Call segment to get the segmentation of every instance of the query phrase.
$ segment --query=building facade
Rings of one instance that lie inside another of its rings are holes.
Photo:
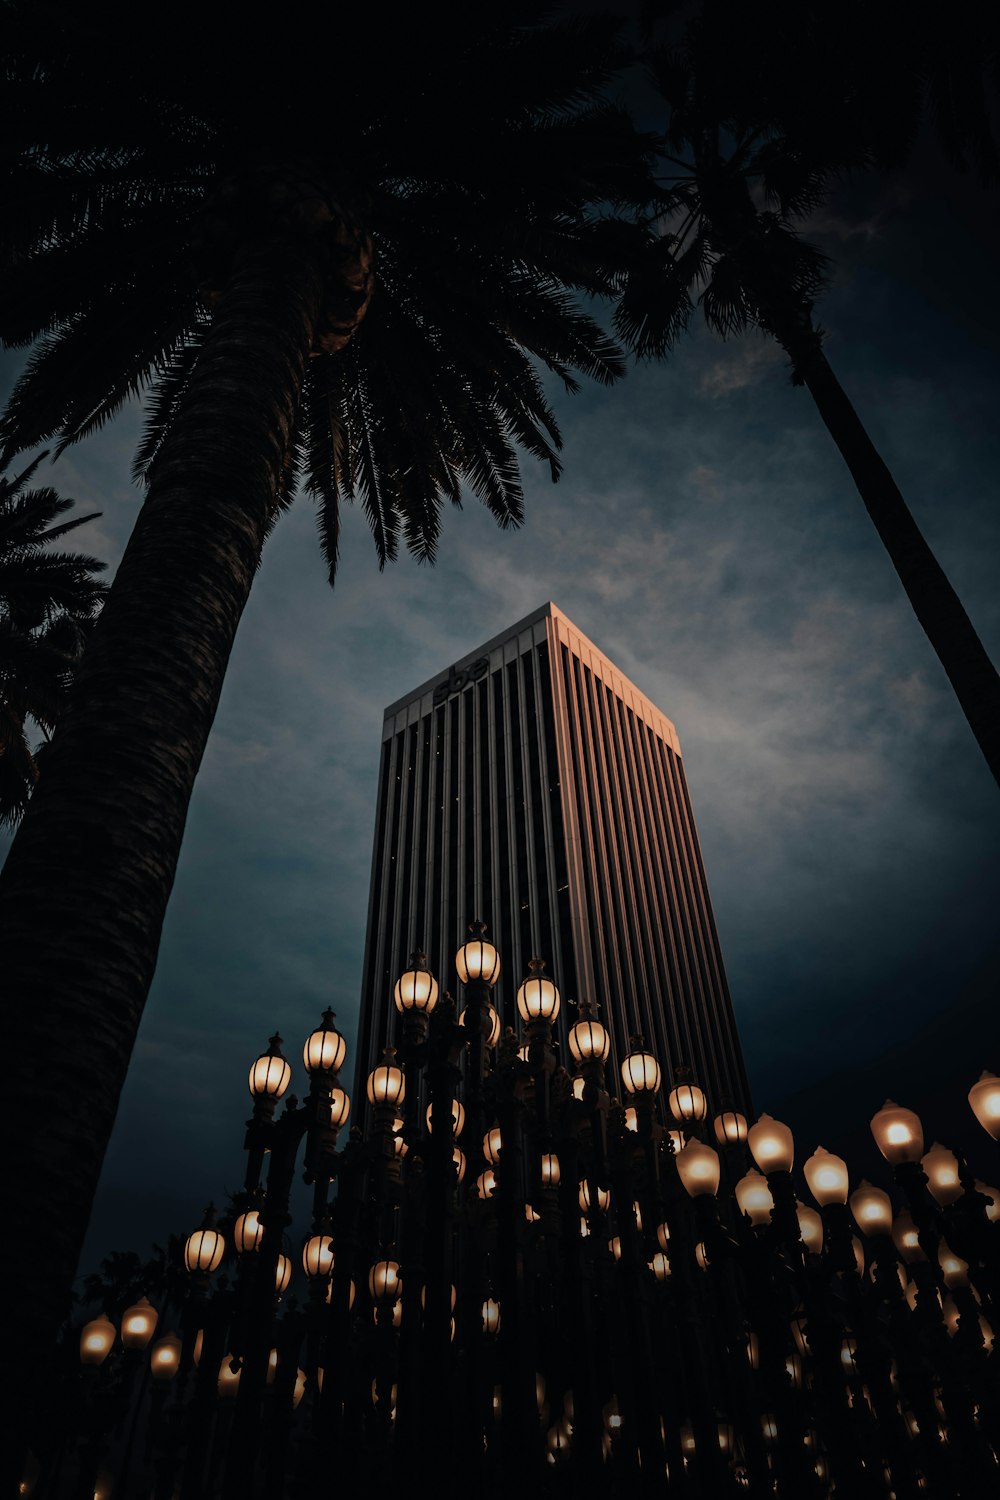
[[[358,1048],[358,1077],[364,1078],[396,1035],[392,988],[413,949],[423,948],[442,989],[455,989],[453,956],[473,918],[484,919],[504,965],[494,1000],[503,1022],[518,1028],[515,995],[532,956],[543,958],[564,999],[557,1026],[562,1042],[575,1017],[572,1001],[590,999],[611,1035],[614,1071],[638,1031],[657,1054],[666,1080],[683,1064],[708,1093],[711,1108],[750,1105],[745,1072],[687,788],[675,726],[550,602],[385,710]]]

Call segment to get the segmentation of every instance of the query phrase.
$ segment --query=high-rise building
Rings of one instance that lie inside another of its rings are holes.
[[[422,948],[443,988],[454,988],[453,956],[473,918],[483,919],[504,964],[494,1001],[504,1022],[517,1027],[515,993],[533,956],[543,957],[564,998],[559,1033],[575,1021],[572,1000],[591,999],[612,1036],[612,1059],[620,1063],[635,1031],[655,1050],[668,1080],[680,1064],[707,1090],[712,1107],[749,1105],[744,1068],[675,727],[554,604],[548,603],[385,709],[358,1049],[358,1076],[363,1079],[394,1036],[393,985],[413,949]]]

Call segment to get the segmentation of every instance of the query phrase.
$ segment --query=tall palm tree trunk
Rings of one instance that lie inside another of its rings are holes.
[[[793,320],[769,318],[773,332],[792,360],[795,376],[808,387],[824,422],[851,473],[859,493],[917,617],[948,678],[994,778],[1000,783],[1000,679],[960,600],[915,521],[894,480],[823,353],[818,334],[807,316]]]
[[[246,251],[219,303],[202,356],[156,465],[150,488],[48,755],[45,771],[0,877],[0,947],[5,998],[5,1202],[9,1212],[0,1242],[0,1276],[15,1324],[19,1397],[26,1410],[39,1361],[69,1305],[70,1288],[155,961],[193,785],[210,732],[237,626],[247,600],[278,491],[322,296],[321,273],[312,240],[272,239]],[[9,1431],[24,1432],[15,1412]]]

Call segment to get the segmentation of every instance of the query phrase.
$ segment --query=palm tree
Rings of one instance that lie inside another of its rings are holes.
[[[135,392],[148,392],[149,425],[137,462],[148,484],[144,503],[50,750],[45,774],[9,855],[0,890],[10,1041],[20,1052],[9,1108],[8,1201],[33,1214],[31,1235],[11,1227],[4,1238],[4,1266],[43,1343],[65,1302],[153,967],[193,784],[215,712],[232,644],[269,529],[301,480],[318,502],[321,546],[333,574],[343,499],[361,501],[383,562],[404,542],[419,557],[432,558],[443,504],[474,491],[505,527],[521,519],[518,446],[558,471],[558,432],[535,366],[540,363],[573,390],[577,371],[608,382],[625,369],[618,348],[575,298],[610,292],[633,237],[611,210],[649,198],[649,145],[603,93],[619,62],[615,26],[596,18],[540,28],[532,3],[502,23],[480,7],[405,7],[388,21],[377,7],[287,7],[264,36],[205,6],[173,6],[154,47],[121,0],[55,14],[23,0],[7,0],[8,151],[0,333],[7,344],[36,344],[0,429],[7,454],[56,435],[61,448],[101,426]]]
[[[51,487],[27,489],[41,457],[14,478],[0,477],[0,825],[16,825],[38,780],[40,750],[32,750],[27,731],[28,720],[33,721],[48,741],[63,704],[90,625],[107,590],[94,576],[106,566],[92,557],[48,550],[52,542],[97,516],[92,514],[55,524],[75,504],[72,499],[59,497]]]
[[[697,302],[709,326],[725,339],[755,328],[775,339],[790,359],[792,383],[807,388],[842,457],[995,778],[1000,782],[1000,680],[966,613],[826,357],[813,310],[828,276],[827,261],[797,231],[845,172],[902,161],[926,110],[940,121],[943,144],[956,162],[971,157],[984,177],[996,174],[1000,162],[984,93],[984,55],[959,26],[942,32],[938,8],[917,5],[901,29],[889,8],[850,5],[837,8],[774,4],[764,26],[755,10],[728,0],[707,0],[674,44],[650,52],[651,71],[670,115],[663,148],[663,194],[642,267],[632,275],[617,310],[615,327],[627,345],[643,358],[664,357],[687,327]],[[982,27],[990,23],[985,10],[972,4]]]

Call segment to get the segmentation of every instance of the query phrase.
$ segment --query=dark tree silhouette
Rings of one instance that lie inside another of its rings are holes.
[[[6,344],[36,344],[0,429],[7,454],[57,435],[61,447],[102,425],[136,392],[148,393],[149,428],[137,461],[149,484],[143,505],[0,885],[9,1040],[19,1059],[9,1113],[7,1196],[19,1215],[4,1237],[3,1268],[17,1289],[22,1349],[42,1345],[63,1310],[155,959],[191,792],[215,712],[231,648],[268,531],[300,480],[316,499],[327,567],[335,567],[341,500],[361,501],[383,561],[403,542],[420,557],[432,558],[443,504],[471,489],[505,526],[521,518],[518,446],[557,471],[558,433],[536,370],[541,364],[573,388],[577,371],[608,382],[625,368],[614,342],[578,304],[577,294],[608,294],[634,236],[612,211],[650,198],[648,143],[603,93],[619,62],[615,24],[594,18],[539,28],[535,4],[494,12],[476,7],[285,7],[276,26],[240,26],[214,6],[154,5],[137,32],[132,8],[111,0],[64,12],[12,0],[6,6],[7,141],[0,332]]]
[[[96,516],[97,512],[60,522],[75,501],[59,496],[52,487],[27,488],[40,462],[40,458],[14,478],[0,477],[0,824],[16,825],[38,780],[40,751],[29,740],[30,720],[48,740],[58,718],[89,629],[107,589],[95,576],[106,564],[88,556],[51,550],[52,543]]]
[[[939,7],[917,3],[900,26],[896,8],[852,3],[832,8],[775,2],[762,13],[729,0],[706,0],[673,43],[650,51],[650,70],[669,114],[662,163],[664,196],[642,269],[633,275],[616,313],[617,332],[641,358],[661,358],[673,348],[699,305],[710,328],[726,339],[756,329],[775,339],[789,358],[793,383],[806,387],[845,462],[922,627],[937,655],[994,777],[1000,782],[1000,679],[961,603],[826,357],[814,306],[827,280],[827,261],[798,231],[842,176],[851,171],[903,161],[927,115],[936,121],[944,147],[958,165],[972,160],[984,178],[996,177],[999,158],[991,122],[987,66],[1000,36],[1000,13],[971,2],[943,28]]]

